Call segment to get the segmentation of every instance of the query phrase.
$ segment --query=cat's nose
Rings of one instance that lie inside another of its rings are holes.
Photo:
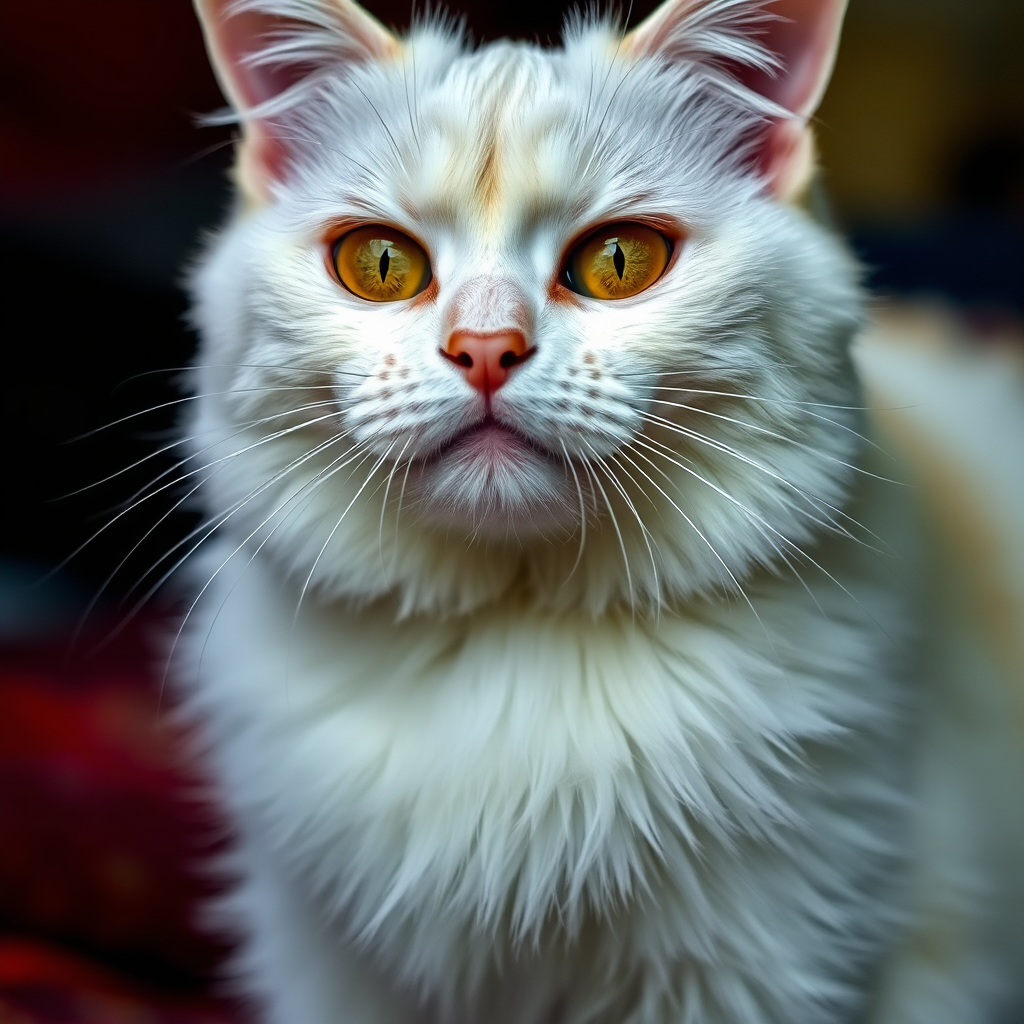
[[[466,331],[453,331],[441,353],[461,368],[469,384],[485,395],[491,394],[506,382],[513,368],[527,359],[536,350],[529,346],[524,335],[518,329],[499,333],[477,333]]]

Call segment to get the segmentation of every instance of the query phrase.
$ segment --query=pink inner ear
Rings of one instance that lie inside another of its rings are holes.
[[[303,78],[312,69],[300,63],[276,64],[254,64],[250,57],[276,42],[279,32],[290,24],[285,20],[251,11],[238,12],[222,19],[223,5],[215,3],[207,22],[208,30],[212,29],[212,49],[216,67],[224,89],[233,105],[242,112],[274,98]],[[256,176],[248,183],[262,191],[269,180],[283,180],[287,171],[289,152],[285,140],[276,136],[272,118],[268,122],[247,120],[246,135],[249,154],[242,159]]]
[[[254,108],[282,94],[330,59],[341,63],[381,59],[399,52],[398,40],[352,0],[308,0],[309,22],[302,20],[303,3],[291,4],[298,17],[294,19],[250,10],[239,10],[235,0],[194,0],[205,31],[212,62],[227,99],[242,116],[245,132],[244,144],[239,151],[239,182],[244,190],[265,198],[271,180],[282,180],[288,168],[290,141],[271,117],[259,120],[245,115]],[[285,63],[255,63],[252,57],[282,42],[282,33],[293,32],[296,36]]]
[[[241,12],[230,17],[219,26],[218,41],[221,56],[232,70],[232,84],[237,95],[230,98],[248,107],[255,106],[276,96],[297,82],[310,69],[290,64],[286,66],[271,64],[252,65],[247,58],[275,40],[275,30],[282,28],[282,21],[254,12]]]
[[[820,101],[831,71],[846,0],[775,0],[764,8],[772,18],[765,22],[760,41],[780,62],[781,67],[775,76],[747,67],[736,69],[739,79],[753,90],[803,118],[810,117]]]

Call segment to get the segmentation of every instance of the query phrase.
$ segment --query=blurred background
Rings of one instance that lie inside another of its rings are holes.
[[[223,840],[174,751],[179,743],[159,713],[158,688],[145,653],[153,622],[146,611],[97,655],[66,657],[67,640],[87,603],[101,593],[77,650],[92,650],[171,564],[160,560],[196,523],[189,510],[171,510],[181,493],[170,487],[86,541],[172,461],[157,452],[173,438],[177,371],[194,350],[181,283],[206,231],[219,225],[229,204],[230,131],[197,127],[197,116],[222,106],[189,0],[53,0],[33,4],[4,0],[0,4],[0,258],[4,490],[0,556],[0,1021],[222,1021],[236,1012],[206,995],[210,974],[226,947],[196,933],[191,908],[215,883],[193,867]],[[851,239],[877,294],[941,304],[968,325],[977,344],[1019,335],[1024,300],[1024,2],[1014,0],[851,0],[838,66],[817,120],[824,177],[836,221]],[[566,4],[550,3],[540,10],[505,0],[465,0],[448,6],[465,16],[475,37],[557,40]],[[401,28],[410,20],[408,0],[374,0],[366,5],[384,22]],[[653,8],[652,0],[635,0],[633,24]]]

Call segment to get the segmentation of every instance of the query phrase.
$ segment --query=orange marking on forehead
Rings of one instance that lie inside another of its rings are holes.
[[[497,123],[488,129],[474,184],[474,192],[485,217],[495,217],[502,200],[502,162],[500,150],[499,133]]]
[[[497,132],[492,132],[483,155],[477,174],[475,189],[481,206],[486,214],[494,216],[501,201],[501,162]]]

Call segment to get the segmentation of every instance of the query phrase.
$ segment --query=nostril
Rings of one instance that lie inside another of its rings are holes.
[[[471,386],[487,395],[501,387],[507,380],[512,369],[527,359],[535,350],[529,347],[524,335],[518,329],[490,334],[479,334],[469,331],[457,331],[452,333],[441,352],[444,357],[461,368],[467,381]]]

